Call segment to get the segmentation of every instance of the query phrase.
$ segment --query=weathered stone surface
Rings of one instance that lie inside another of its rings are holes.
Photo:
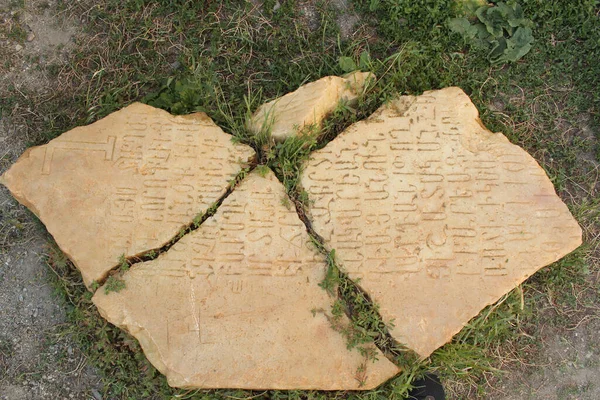
[[[313,154],[301,179],[313,202],[311,213],[315,230],[324,237],[352,278],[360,278],[360,285],[380,304],[382,317],[395,320],[394,336],[424,357],[445,343],[485,306],[494,302],[540,268],[557,260],[581,245],[581,229],[557,195],[549,179],[534,159],[499,133],[490,133],[480,122],[477,110],[465,93],[456,87],[428,92],[418,97],[404,97],[380,109],[367,120],[354,124],[324,148]]]
[[[40,218],[59,245],[80,270],[87,285],[102,278],[117,262],[121,255],[131,256],[162,245],[170,239],[198,213],[205,210],[225,192],[229,182],[241,169],[241,162],[246,162],[255,155],[250,147],[232,144],[231,139],[202,112],[180,118],[160,110],[137,102],[91,125],[77,128],[63,134],[46,145],[28,149],[3,177],[2,181],[19,201],[28,207]]]
[[[286,195],[282,186],[270,171],[264,179],[254,171],[222,204],[215,215],[207,220],[195,231],[185,236],[173,247],[155,260],[135,265],[123,275],[127,289],[107,294],[100,288],[92,299],[104,317],[114,324],[130,332],[139,340],[147,357],[168,379],[170,385],[178,387],[203,388],[229,387],[255,389],[366,389],[374,387],[397,373],[398,369],[379,353],[379,361],[367,363],[364,375],[358,370],[364,360],[358,352],[347,350],[344,338],[332,329],[326,317],[321,313],[312,314],[313,309],[330,310],[332,301],[318,285],[324,276],[325,264],[323,257],[312,248],[304,226],[294,210],[281,205]],[[359,381],[364,379],[364,386],[359,387]]]
[[[271,135],[274,140],[281,141],[302,131],[302,127],[314,125],[320,126],[323,119],[336,108],[340,101],[346,101],[350,103],[355,101],[364,88],[367,80],[374,78],[373,73],[355,72],[342,77],[334,76],[328,76],[302,86],[295,91],[260,106],[254,114],[248,123],[249,129],[256,134],[266,127],[270,127]]]

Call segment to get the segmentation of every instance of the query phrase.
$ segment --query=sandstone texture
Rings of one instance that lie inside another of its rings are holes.
[[[106,293],[101,287],[92,299],[106,319],[129,332],[139,340],[148,359],[165,375],[172,386],[198,388],[297,389],[368,389],[376,386],[397,373],[399,369],[379,353],[377,362],[367,361],[356,351],[348,351],[344,337],[332,329],[324,313],[311,313],[316,309],[330,310],[332,301],[319,285],[326,270],[324,258],[313,247],[304,226],[294,210],[281,205],[286,193],[271,171],[264,178],[254,171],[225,200],[214,215],[157,259],[132,266],[123,276],[126,286],[123,291]]]
[[[183,117],[175,117],[164,111],[139,103],[135,103],[89,126],[75,128],[45,145],[28,149],[1,179],[19,201],[33,211],[46,226],[60,247],[80,270],[87,285],[104,277],[107,271],[116,265],[121,255],[130,256],[161,246],[172,238],[200,212],[204,211],[225,193],[229,182],[254,155],[254,151],[248,146],[232,144],[231,139],[202,112]]]
[[[561,258],[582,244],[581,229],[555,191],[544,171],[532,157],[501,134],[488,131],[480,122],[477,109],[463,91],[457,88],[427,92],[417,97],[403,97],[381,108],[367,120],[356,123],[322,149],[312,154],[302,177],[302,185],[310,194],[313,227],[335,251],[342,266],[381,307],[380,311],[385,320],[394,320],[393,336],[424,357],[446,342],[486,306],[496,301],[539,269]]]
[[[336,108],[341,101],[352,103],[362,92],[368,80],[374,78],[372,73],[354,72],[343,77],[333,76],[328,76],[302,86],[295,91],[260,106],[248,122],[249,129],[256,134],[266,129],[270,129],[271,137],[276,141],[282,142],[288,137],[304,133],[303,128],[307,126],[319,126],[324,118]]]

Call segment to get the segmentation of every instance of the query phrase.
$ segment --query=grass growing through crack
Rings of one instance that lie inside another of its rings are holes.
[[[353,280],[340,268],[335,258],[335,250],[330,250],[327,256],[327,269],[323,280],[319,285],[335,299],[332,307],[330,321],[333,328],[344,336],[349,350],[357,349],[369,362],[377,359],[372,347],[364,347],[365,344],[375,344],[385,355],[403,370],[408,370],[414,367],[419,361],[418,355],[393,339],[389,332],[391,322],[385,323],[379,313],[379,308],[359,286],[360,280]],[[350,318],[350,324],[343,324],[343,314]],[[314,242],[319,240],[313,238]]]
[[[363,118],[398,93],[415,93],[457,84],[470,95],[489,129],[504,132],[511,140],[527,149],[547,171],[556,187],[584,228],[587,246],[535,276],[500,302],[483,311],[449,344],[382,387],[368,393],[350,395],[359,398],[401,398],[414,378],[426,371],[439,371],[455,398],[483,397],[487,379],[501,367],[515,365],[536,347],[536,337],[541,317],[556,327],[574,327],[591,313],[597,297],[599,211],[598,190],[600,82],[599,13],[597,1],[549,2],[521,0],[525,16],[533,21],[533,50],[517,63],[491,66],[487,52],[463,41],[461,36],[450,31],[446,22],[458,14],[450,0],[356,0],[351,3],[361,18],[355,38],[339,41],[335,12],[325,3],[309,2],[314,20],[302,11],[307,2],[283,2],[277,11],[272,0],[260,8],[249,2],[157,2],[105,0],[63,3],[63,15],[84,15],[91,30],[67,64],[48,69],[57,86],[50,94],[10,90],[0,93],[2,116],[28,126],[32,143],[40,143],[78,124],[89,123],[138,98],[176,113],[204,111],[229,132],[258,149],[291,193],[298,190],[299,168],[311,149],[322,147],[350,123]],[[102,320],[93,309],[81,282],[68,264],[51,258],[58,293],[66,300],[73,325],[67,327],[105,377],[107,398],[168,398],[175,395],[192,398],[234,397],[311,398],[345,396],[311,392],[271,392],[266,394],[234,391],[188,393],[169,389],[161,376],[146,362],[135,341]],[[245,115],[266,100],[325,75],[346,73],[338,61],[344,56],[360,66],[364,52],[369,53],[368,66],[379,78],[354,107],[341,107],[324,123],[322,139],[305,143],[293,140],[276,145],[266,136],[254,142],[245,130]],[[299,193],[294,200],[306,205],[306,194]]]

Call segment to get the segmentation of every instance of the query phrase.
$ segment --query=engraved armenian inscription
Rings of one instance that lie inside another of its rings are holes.
[[[120,255],[133,256],[160,247],[177,235],[179,240],[151,261],[136,263],[119,275],[126,285],[119,291],[96,290],[93,300],[104,318],[135,336],[152,364],[166,375],[171,386],[190,388],[216,388],[353,390],[374,388],[398,372],[398,368],[373,347],[379,361],[366,363],[359,351],[348,351],[346,339],[332,328],[326,314],[334,300],[319,286],[328,268],[324,258],[310,242],[306,228],[286,196],[285,189],[269,169],[264,177],[256,169],[228,192],[229,181],[241,175],[242,168],[256,161],[252,148],[235,143],[202,112],[181,118],[137,102],[91,125],[74,129],[47,144],[27,151],[0,179],[18,200],[33,211],[80,270],[88,287],[115,267]],[[397,341],[424,357],[446,342],[487,305],[493,303],[540,268],[560,258],[581,245],[581,229],[557,194],[545,173],[531,156],[499,134],[485,130],[469,97],[456,87],[403,97],[384,106],[367,119],[349,127],[305,162],[300,185],[309,193],[308,214],[314,230],[324,238],[326,248],[333,249],[341,266],[378,305],[385,322],[394,322],[391,332]],[[306,124],[318,123],[342,98],[355,99],[369,74],[357,74],[353,86],[347,87],[348,79],[328,77],[261,107],[247,124],[256,133],[263,133],[265,118],[273,118],[274,137],[281,141]],[[219,203],[215,213],[191,232],[181,232],[198,214]]]
[[[368,362],[364,387],[356,378],[356,372],[364,360],[358,352],[347,350],[344,338],[330,328],[328,320],[322,315],[312,315],[311,309],[330,309],[332,300],[319,286],[325,272],[325,260],[310,243],[305,227],[294,210],[281,205],[286,191],[270,171],[265,178],[253,171],[223,203],[214,216],[201,225],[199,229],[183,237],[175,246],[155,260],[135,265],[123,277],[127,287],[118,293],[96,292],[93,300],[104,317],[137,337],[150,361],[165,374],[172,386],[209,388],[230,387],[258,389],[262,388],[349,389],[365,389],[374,387],[397,373],[399,369],[378,352],[379,362]]]
[[[415,97],[404,97],[382,108],[369,118],[350,127],[324,148],[312,154],[302,178],[302,184],[313,202],[310,211],[314,228],[336,252],[341,264],[380,305],[383,318],[395,320],[394,336],[424,357],[445,343],[485,306],[497,300],[540,268],[557,260],[581,244],[581,229],[555,192],[550,180],[531,156],[501,135],[489,132],[480,124],[477,111],[466,95],[458,88],[449,88]]]
[[[197,214],[204,211],[224,193],[229,182],[255,154],[249,146],[233,144],[228,136],[203,113],[185,117],[174,117],[164,111],[145,105],[136,103],[89,126],[76,128],[63,134],[46,145],[30,149],[4,176],[3,180],[17,198],[32,209],[42,220],[59,245],[70,257],[81,271],[87,285],[102,278],[114,266],[121,255],[130,256],[161,246],[169,240]]]

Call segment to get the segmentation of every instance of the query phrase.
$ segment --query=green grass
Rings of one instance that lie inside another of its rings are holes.
[[[202,110],[240,141],[251,145],[259,152],[259,160],[274,170],[299,208],[309,201],[297,186],[301,163],[313,149],[320,148],[350,124],[365,117],[394,96],[457,85],[465,90],[479,109],[484,123],[492,130],[499,131],[531,153],[545,169],[584,229],[587,246],[538,274],[474,319],[447,345],[422,362],[408,365],[405,372],[374,391],[361,393],[285,391],[255,392],[230,390],[214,391],[185,391],[168,388],[165,379],[148,363],[135,340],[103,320],[94,308],[78,274],[62,254],[53,250],[49,259],[57,294],[68,308],[71,323],[63,329],[77,341],[104,378],[106,398],[132,399],[151,398],[187,398],[191,399],[234,398],[310,399],[323,398],[403,398],[413,379],[430,370],[441,374],[453,398],[484,397],[490,375],[498,375],[500,367],[530,356],[520,349],[536,347],[535,333],[542,317],[557,327],[573,325],[600,297],[593,279],[598,273],[599,187],[596,171],[600,162],[600,63],[600,6],[597,0],[554,1],[520,0],[525,16],[533,21],[534,48],[516,64],[490,65],[486,52],[473,46],[448,29],[447,20],[460,14],[451,0],[356,0],[351,3],[361,18],[360,35],[350,42],[339,39],[335,11],[325,2],[308,2],[317,15],[318,29],[311,28],[299,2],[284,2],[273,12],[274,1],[266,1],[262,11],[244,1],[218,2],[104,0],[86,3],[61,2],[64,16],[86,14],[89,40],[78,43],[67,65],[49,69],[57,84],[51,101],[37,93],[0,92],[0,110],[14,121],[27,123],[33,143],[42,143],[76,125],[88,124],[133,101],[141,100],[179,115]],[[255,140],[244,127],[247,115],[265,101],[325,75],[341,75],[344,71],[340,56],[374,72],[379,78],[354,107],[340,107],[325,123],[318,140],[291,139],[276,145],[265,135]],[[365,310],[354,312],[354,323],[366,331],[384,329],[368,301]],[[351,285],[342,287],[340,308],[363,300]],[[36,109],[41,118],[25,112],[24,104]]]

